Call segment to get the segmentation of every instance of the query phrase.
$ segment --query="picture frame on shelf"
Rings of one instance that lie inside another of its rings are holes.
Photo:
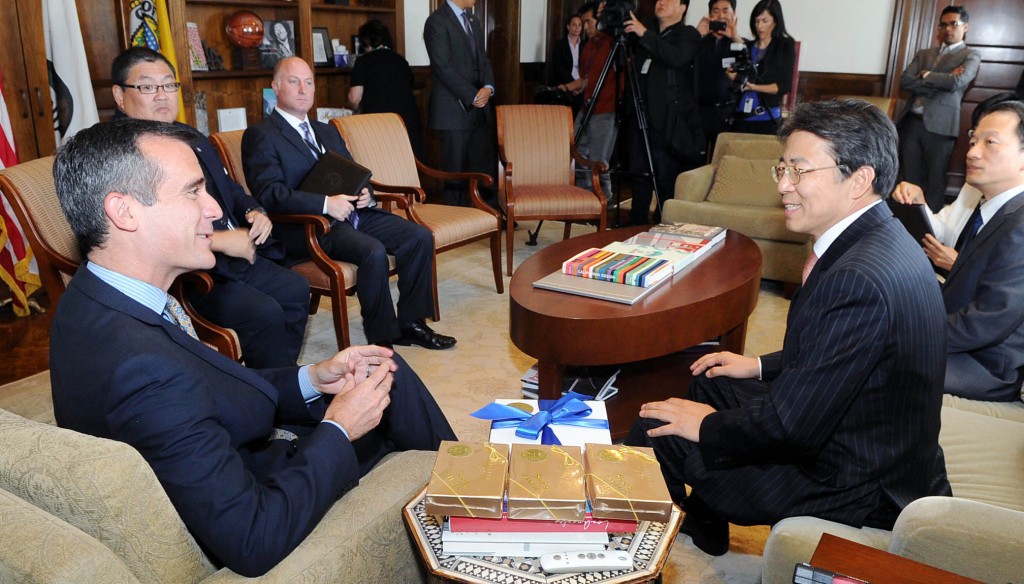
[[[324,27],[313,27],[312,32],[313,57],[314,65],[319,66],[332,66],[335,64],[334,53],[330,38],[328,28]]]
[[[272,69],[279,60],[296,55],[295,25],[293,20],[265,20],[263,41],[259,47],[262,68]]]

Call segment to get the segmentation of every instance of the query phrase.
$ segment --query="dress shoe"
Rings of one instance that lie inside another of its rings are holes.
[[[687,513],[679,532],[690,536],[695,546],[702,551],[713,556],[721,556],[729,551],[729,525],[727,521],[720,519],[699,519]]]
[[[418,320],[400,326],[400,336],[393,340],[394,345],[399,345],[404,346],[415,345],[434,350],[439,350],[448,349],[454,346],[457,342],[455,338],[439,334],[434,331],[422,320]]]

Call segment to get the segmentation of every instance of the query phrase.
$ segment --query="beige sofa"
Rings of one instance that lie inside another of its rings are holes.
[[[803,265],[810,251],[809,237],[786,229],[781,200],[770,174],[770,166],[777,163],[784,149],[775,136],[731,133],[719,134],[711,163],[681,174],[676,179],[674,199],[666,200],[662,215],[663,221],[686,222],[721,226],[745,234],[756,242],[763,254],[762,277],[793,285],[800,284]]]
[[[214,567],[184,526],[150,468],[133,448],[118,442],[96,438],[26,419],[0,408],[0,582],[134,583],[323,582],[419,582],[426,576],[402,521],[401,508],[425,485],[434,459],[433,452],[408,452],[390,455],[332,507],[323,521],[295,551],[262,578],[246,579],[228,570]]]
[[[774,526],[765,547],[762,565],[762,584],[792,583],[794,564],[810,560],[822,533],[826,532],[985,582],[1024,582],[1024,403],[994,403],[970,401],[947,395],[944,399],[940,435],[953,497],[927,497],[914,502],[902,511],[892,532],[869,528],[860,529],[811,517],[796,517],[783,520]]]

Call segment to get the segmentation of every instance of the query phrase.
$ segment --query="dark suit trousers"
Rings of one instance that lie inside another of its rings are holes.
[[[238,335],[246,365],[256,369],[294,366],[300,351],[307,322],[310,297],[308,284],[302,276],[257,255],[255,263],[245,268],[236,281],[216,278],[213,288],[209,294],[190,293],[190,301],[200,314],[216,324],[233,329]]]
[[[497,161],[494,136],[484,109],[472,108],[468,115],[471,120],[471,127],[467,130],[438,130],[442,152],[441,169],[450,172],[476,172],[486,174],[496,181]],[[466,185],[463,181],[445,181],[444,192],[444,203],[448,205],[463,206],[471,206]],[[497,209],[496,190],[492,187],[480,187],[481,196],[489,204]]]
[[[945,205],[946,173],[948,163],[956,143],[956,138],[933,133],[927,130],[922,119],[909,113],[904,118],[902,125],[900,150],[903,179],[919,186],[923,189],[928,207],[934,212],[938,212]]]
[[[629,219],[631,225],[646,225],[652,221],[647,217],[656,183],[659,201],[653,216],[653,223],[660,223],[662,204],[674,196],[675,180],[680,173],[697,167],[702,161],[683,161],[670,154],[662,145],[665,138],[660,128],[652,126],[648,127],[648,135],[654,172],[654,181],[644,174],[650,172],[643,137],[635,120],[631,120],[629,127],[629,167],[633,177],[633,196]]]
[[[378,210],[360,210],[359,230],[354,229],[348,221],[333,221],[330,233],[320,239],[321,246],[331,258],[358,265],[357,292],[366,336],[369,343],[388,342],[400,336],[399,325],[422,319],[433,314],[432,262],[434,250],[433,237],[428,229],[389,213]],[[395,256],[398,279],[399,298],[396,312],[389,289],[388,254]]]
[[[415,371],[397,353],[392,357],[398,366],[390,393],[391,405],[385,410],[380,424],[373,430],[352,443],[361,467],[361,475],[366,475],[382,457],[391,452],[414,450],[437,451],[442,440],[454,441],[458,439],[439,406]]]
[[[673,499],[679,504],[685,496],[685,484],[689,484],[696,495],[719,517],[740,525],[773,524],[787,517],[807,515],[849,524],[852,510],[866,507],[883,510],[871,514],[864,524],[891,529],[899,509],[888,509],[880,502],[881,490],[871,492],[869,501],[853,499],[839,490],[815,481],[795,464],[762,464],[721,469],[707,468],[698,444],[675,436],[651,438],[645,433],[648,429],[664,425],[661,421],[637,417],[625,444],[654,448]],[[769,394],[770,384],[754,379],[708,378],[702,374],[694,379],[689,388],[689,400],[709,404],[717,410],[735,409]]]

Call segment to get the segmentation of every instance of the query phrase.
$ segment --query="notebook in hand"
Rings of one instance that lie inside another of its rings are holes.
[[[369,183],[372,174],[370,170],[336,152],[327,151],[312,168],[299,186],[299,190],[323,194],[329,196],[339,194],[354,195],[358,196]]]
[[[890,200],[887,202],[893,214],[904,226],[913,238],[920,243],[924,238],[926,234],[934,234],[930,219],[928,215],[929,211],[926,205],[906,205]]]

